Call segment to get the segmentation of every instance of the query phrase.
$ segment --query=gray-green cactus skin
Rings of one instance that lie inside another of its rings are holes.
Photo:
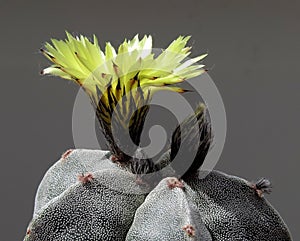
[[[71,185],[76,183],[78,180],[78,175],[84,173],[93,172],[98,170],[111,169],[116,167],[107,157],[110,153],[106,151],[84,150],[70,150],[66,151],[67,155],[63,155],[60,160],[53,165],[47,172],[44,176],[39,186],[35,201],[34,214],[35,214],[46,204],[55,197],[56,197],[64,191]]]
[[[121,168],[110,160],[110,154],[104,151],[96,150],[77,150],[72,151],[69,155],[65,155],[47,171],[37,191],[33,218],[29,225],[24,241],[104,241],[108,240],[145,241],[176,240],[231,241],[236,240],[259,241],[287,241],[292,240],[287,227],[275,209],[258,193],[253,184],[243,179],[215,171],[208,173],[202,172],[183,181],[172,177],[165,177],[151,192],[147,186],[138,184],[135,175]],[[80,175],[90,173],[86,178]]]
[[[212,239],[210,234],[203,222],[199,211],[194,202],[189,195],[194,195],[193,190],[182,181],[182,187],[171,187],[169,181],[175,178],[165,178],[149,194],[142,205],[137,209],[134,221],[126,237],[126,241],[133,241],[137,240],[144,241],[185,240],[196,240],[211,241]],[[194,230],[194,234],[190,235],[186,232],[184,232],[184,226],[191,225]]]
[[[190,178],[187,182],[191,189],[197,194],[193,196],[198,209],[201,214],[202,219],[212,236],[213,240],[223,241],[232,240],[243,240],[278,241],[291,240],[288,229],[276,210],[272,207],[264,197],[261,197],[253,187],[253,184],[241,178],[229,175],[216,171],[212,171],[204,178],[200,178],[207,173],[200,173],[198,177]]]

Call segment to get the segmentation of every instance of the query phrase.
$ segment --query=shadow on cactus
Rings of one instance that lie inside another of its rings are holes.
[[[106,43],[104,53],[100,48],[96,37],[91,41],[82,35],[75,37],[68,33],[65,41],[52,39],[41,52],[54,64],[41,72],[74,81],[87,93],[95,110],[100,128],[106,140],[108,151],[94,150],[69,150],[48,170],[40,184],[36,196],[34,214],[29,226],[24,240],[30,241],[65,240],[154,240],[279,240],[291,240],[288,229],[279,215],[264,198],[262,194],[270,192],[270,183],[266,178],[254,183],[216,171],[207,172],[199,170],[211,146],[213,136],[209,118],[204,104],[200,103],[193,114],[186,118],[173,132],[168,150],[156,163],[144,152],[140,145],[145,120],[151,106],[151,100],[154,94],[159,91],[188,92],[179,84],[206,72],[201,63],[206,54],[190,59],[191,47],[187,47],[188,37],[180,36],[158,54],[153,52],[151,35],[140,39],[137,34],[132,40],[125,40],[116,51],[110,43]]]

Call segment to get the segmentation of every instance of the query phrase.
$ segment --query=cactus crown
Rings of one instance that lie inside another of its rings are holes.
[[[132,40],[126,40],[119,46],[117,50],[107,41],[104,53],[99,46],[97,38],[93,35],[93,42],[81,35],[75,37],[66,31],[67,39],[63,40],[50,39],[52,43],[46,43],[45,48],[40,51],[54,64],[43,70],[41,74],[48,74],[58,76],[62,78],[72,80],[81,86],[89,96],[94,107],[99,120],[101,129],[105,136],[110,150],[118,161],[127,161],[131,160],[140,142],[140,137],[143,127],[144,121],[149,109],[149,102],[152,96],[156,91],[165,90],[175,91],[181,93],[186,91],[175,84],[197,76],[205,72],[204,65],[198,63],[208,54],[204,54],[188,60],[185,59],[190,54],[191,47],[186,46],[190,37],[180,36],[170,44],[167,48],[157,55],[152,50],[152,36],[144,36],[141,40],[137,34]],[[127,137],[129,132],[131,142]]]

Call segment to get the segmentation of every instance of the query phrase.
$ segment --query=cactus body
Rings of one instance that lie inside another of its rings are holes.
[[[43,206],[35,215],[33,220],[29,226],[29,232],[25,239],[29,241],[72,240],[80,241],[93,240],[124,240],[132,222],[136,210],[143,202],[145,197],[144,193],[136,183],[134,175],[122,170],[104,169],[93,173],[91,179],[86,182],[78,182],[69,186],[66,190]]]
[[[147,187],[136,184],[135,175],[120,168],[110,160],[108,152],[93,150],[74,150],[70,155],[60,160],[49,169],[39,187],[36,198],[34,217],[29,226],[24,241],[69,241],[136,240],[142,241],[147,240],[201,240],[205,241],[214,240],[219,241],[242,240],[259,240],[286,241],[291,240],[287,227],[276,211],[264,198],[259,196],[252,184],[243,179],[215,171],[202,178],[203,172],[178,183],[169,177],[165,178],[147,195]],[[92,174],[78,179],[78,175],[88,172]]]
[[[205,173],[200,173],[198,177],[190,178],[187,182],[190,187],[196,192],[196,199],[194,200],[201,215],[203,221],[211,233],[213,240],[223,241],[232,240],[246,240],[275,241],[291,240],[289,232],[283,221],[277,212],[268,202],[264,197],[260,197],[256,192],[251,183],[241,178],[229,175],[216,171],[212,171],[204,178],[200,177]]]
[[[40,184],[36,196],[34,211],[34,215],[46,204],[53,198],[58,196],[70,186],[76,183],[78,179],[77,176],[83,173],[94,172],[98,170],[102,170],[107,168],[111,169],[117,167],[111,161],[107,159],[108,151],[86,150],[77,149],[75,150],[68,150],[66,155],[62,155],[61,159],[57,162],[48,170]]]
[[[144,202],[137,210],[134,221],[127,235],[126,241],[140,240],[141,241],[153,241],[176,240],[195,240],[208,241],[212,240],[209,232],[201,219],[201,215],[194,202],[189,196],[194,194],[192,189],[183,183],[183,187],[169,187],[168,182],[171,178],[164,178],[157,186],[147,197]],[[191,232],[186,229],[190,226]]]

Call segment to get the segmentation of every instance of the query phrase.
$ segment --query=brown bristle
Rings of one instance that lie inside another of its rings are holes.
[[[167,184],[170,189],[172,189],[176,187],[183,189],[184,187],[183,181],[182,183],[179,179],[178,179],[174,177],[173,178],[169,178],[167,181]]]
[[[188,224],[188,225],[183,226],[182,229],[186,232],[188,236],[194,237],[195,235],[195,228],[191,225]]]
[[[78,180],[82,183],[85,184],[91,182],[94,178],[92,173],[85,173],[87,174],[82,174],[78,176]]]
[[[70,149],[68,150],[62,154],[61,158],[64,160],[65,159],[70,155],[73,150],[74,149]]]

